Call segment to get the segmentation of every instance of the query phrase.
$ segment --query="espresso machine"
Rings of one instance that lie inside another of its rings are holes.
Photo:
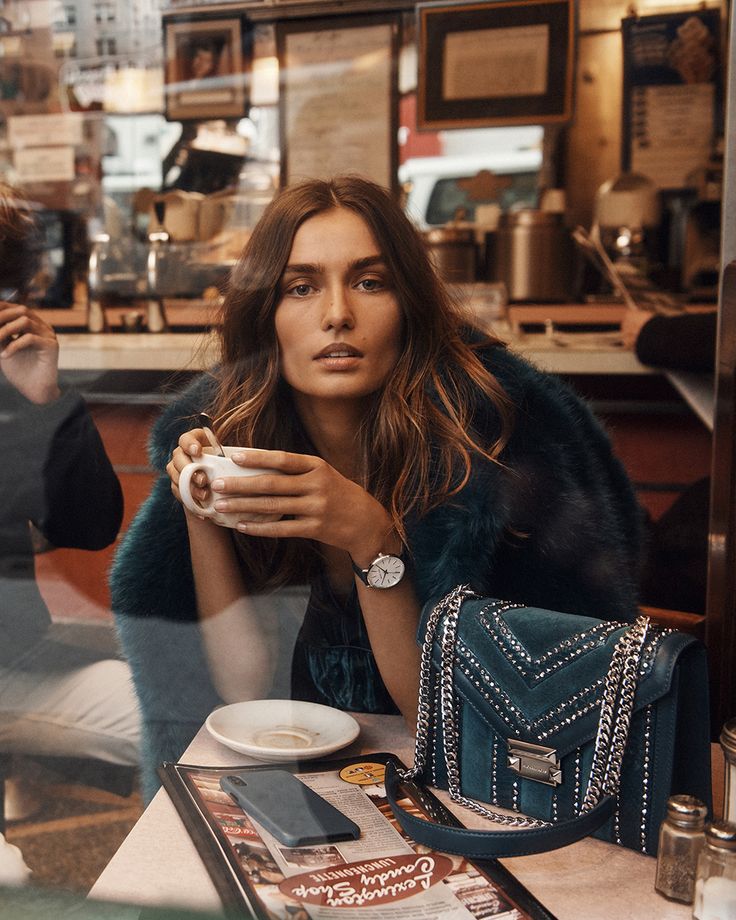
[[[691,301],[713,301],[717,300],[720,269],[720,246],[721,232],[723,173],[722,159],[715,157],[705,166],[695,171],[687,178],[693,195],[689,205],[684,209],[682,226],[681,277],[682,287]]]

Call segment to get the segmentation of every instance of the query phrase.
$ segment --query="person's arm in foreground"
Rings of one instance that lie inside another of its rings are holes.
[[[277,451],[250,451],[247,465],[275,469],[279,472],[244,481],[225,479],[219,492],[230,505],[229,510],[283,516],[278,521],[247,521],[238,528],[250,537],[290,538],[297,537],[313,540],[346,552],[359,567],[366,568],[379,553],[399,552],[402,546],[393,531],[391,519],[385,508],[361,486],[343,476],[320,457]],[[408,573],[397,586],[385,590],[370,588],[357,579],[360,604],[374,656],[386,688],[410,725],[415,724],[420,653],[415,641],[420,608]],[[235,492],[239,498],[226,499]]]
[[[200,627],[214,685],[225,702],[263,698],[271,687],[278,650],[277,621],[269,622],[258,616],[242,576],[230,530],[191,512],[182,503],[187,527]],[[209,443],[202,429],[195,429],[182,435],[167,468],[175,497],[181,502],[178,484],[181,470],[201,454],[202,447]],[[192,491],[195,498],[200,499],[205,496],[203,474],[198,474],[194,480]]]

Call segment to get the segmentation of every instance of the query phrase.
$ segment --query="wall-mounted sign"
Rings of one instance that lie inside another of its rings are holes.
[[[572,0],[503,0],[493,3],[418,3],[419,38],[418,127],[423,128],[453,128],[521,124],[538,124],[568,121],[572,113],[574,12]]]
[[[20,148],[47,146],[51,141],[55,145],[62,145],[75,146],[83,143],[83,128],[82,115],[75,113],[61,113],[59,114],[13,116],[8,119],[8,140],[11,147]]]
[[[397,136],[398,105],[397,84],[398,17],[356,17],[349,19],[302,20],[279,24],[278,43],[280,85],[281,177],[283,185],[305,178],[329,178],[337,174],[359,173],[388,188],[395,185],[398,153]]]
[[[715,8],[623,19],[624,67],[624,115],[622,156],[624,169],[645,174],[661,189],[675,189],[684,187],[691,172],[707,163],[712,153],[721,109],[720,11]]]
[[[73,180],[75,176],[75,156],[73,147],[53,146],[55,147],[42,147],[22,148],[15,151],[13,159],[16,182],[20,184],[46,182],[68,182]]]

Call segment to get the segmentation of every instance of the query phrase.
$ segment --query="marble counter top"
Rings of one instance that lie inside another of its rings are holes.
[[[60,367],[62,371],[106,372],[111,371],[156,371],[163,372],[200,371],[212,366],[217,361],[217,338],[213,332],[130,333],[95,333],[77,332],[59,334],[60,350]],[[563,375],[654,375],[662,372],[641,364],[634,353],[620,344],[615,333],[562,333],[552,330],[546,333],[526,333],[504,319],[490,324],[487,328],[542,370]],[[712,430],[714,399],[711,380],[704,375],[669,373],[665,375],[706,426]]]
[[[214,334],[206,332],[196,333],[118,333],[96,334],[79,332],[59,334],[60,350],[60,366],[62,370],[201,370],[211,366],[216,357]],[[542,369],[555,373],[572,374],[651,374],[655,372],[638,361],[633,353],[610,343],[610,339],[600,336],[598,342],[582,333],[579,345],[540,334],[511,334],[508,329],[499,328],[498,332],[514,350],[522,354]]]
[[[213,334],[207,332],[193,333],[96,333],[76,332],[59,334],[61,370],[169,370],[174,371],[201,370],[212,365],[215,359]]]

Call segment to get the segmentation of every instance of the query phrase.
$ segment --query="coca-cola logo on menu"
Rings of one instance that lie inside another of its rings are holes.
[[[285,879],[279,885],[281,892],[299,902],[329,907],[367,907],[408,898],[428,889],[446,877],[452,871],[452,860],[442,855],[407,854],[351,863],[342,866],[305,873]]]

